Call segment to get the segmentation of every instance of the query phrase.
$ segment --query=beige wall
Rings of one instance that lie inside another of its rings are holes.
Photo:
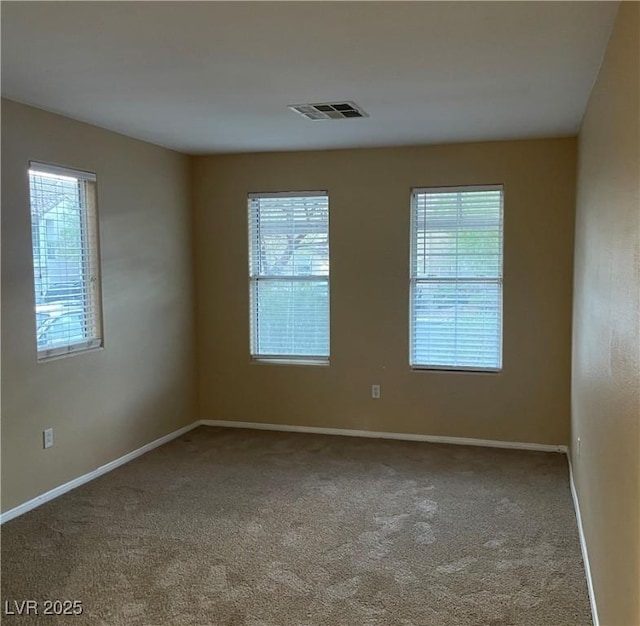
[[[576,140],[560,139],[407,148],[194,157],[194,188],[198,308],[199,417],[204,418],[441,435],[566,445],[569,437],[571,299]],[[411,371],[408,364],[409,191],[412,186],[436,186],[499,183],[505,185],[504,367],[500,374]],[[247,252],[247,192],[328,189],[330,197],[331,277],[331,367],[252,364],[249,358]],[[370,400],[371,383],[382,385],[382,399]]]
[[[572,410],[572,459],[601,625],[609,626],[637,626],[640,622],[640,456],[639,334],[640,238],[639,77],[639,3],[622,2],[604,61],[589,102],[579,139],[579,154],[576,237]],[[579,436],[581,440],[579,456],[576,442]]]
[[[189,164],[186,156],[3,99],[2,104],[2,510],[6,510],[93,469],[193,420],[193,320]],[[34,308],[27,167],[30,159],[97,172],[104,298],[104,350],[37,364],[36,359]],[[42,429],[53,426],[56,446],[45,451],[42,447]]]

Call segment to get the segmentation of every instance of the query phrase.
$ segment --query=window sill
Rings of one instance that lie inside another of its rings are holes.
[[[292,358],[280,358],[258,357],[251,357],[251,363],[254,364],[280,365],[307,366],[329,366],[330,362],[328,358],[325,359],[321,358],[307,358],[309,359],[290,357]]]
[[[483,374],[498,374],[502,373],[502,368],[475,368],[435,366],[417,365],[410,365],[410,369],[415,372],[426,371],[449,373],[460,373]]]
[[[79,355],[101,351],[105,348],[101,345],[93,345],[89,346],[78,347],[71,349],[66,349],[63,351],[51,351],[52,353],[48,354],[44,352],[38,354],[37,361],[39,363],[46,363],[52,361],[63,359]]]

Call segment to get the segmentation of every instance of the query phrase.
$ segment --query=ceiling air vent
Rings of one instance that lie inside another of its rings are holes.
[[[305,104],[288,105],[289,108],[310,120],[315,121],[333,119],[345,119],[369,117],[364,111],[353,102],[337,102],[333,103],[327,103]]]

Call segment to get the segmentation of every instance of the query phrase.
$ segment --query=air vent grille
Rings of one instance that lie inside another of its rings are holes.
[[[322,103],[304,104],[288,105],[289,108],[310,120],[315,121],[334,119],[348,119],[369,117],[364,111],[353,102],[337,102],[333,103]]]

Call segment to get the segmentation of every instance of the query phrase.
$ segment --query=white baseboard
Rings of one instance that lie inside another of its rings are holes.
[[[200,422],[195,422],[155,440],[90,472],[59,486],[5,512],[0,515],[0,524],[7,522],[49,501],[117,468],[154,449],[176,438],[200,425]]]
[[[569,467],[569,475],[570,487],[576,518],[580,544],[583,560],[591,609],[592,614],[593,626],[599,626],[599,619],[594,589],[589,559],[586,539],[584,534],[579,501],[574,481],[574,477],[571,458],[571,454],[567,451],[567,459]]]
[[[396,440],[414,441],[460,445],[486,447],[515,449],[563,453],[567,453],[567,446],[560,445],[502,441],[418,434],[333,428],[298,426],[266,423],[243,422],[219,420],[199,420],[200,425],[223,427],[306,433],[357,437],[391,439]]]
[[[275,424],[218,420],[199,420],[149,443],[88,473],[61,485],[5,512],[0,515],[0,524],[7,522],[96,478],[168,442],[201,425],[208,426],[306,433],[401,440],[474,446],[566,453],[568,447],[561,445],[554,445],[523,442],[512,442],[417,434],[333,428],[313,427]]]

